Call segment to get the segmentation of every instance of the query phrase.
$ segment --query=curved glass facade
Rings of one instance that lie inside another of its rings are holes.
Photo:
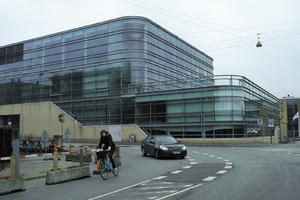
[[[232,131],[225,134],[223,130],[232,129],[242,135],[247,132],[246,121],[248,126],[261,112],[256,111],[262,108],[277,112],[274,97],[251,82],[243,78],[213,78],[213,59],[152,21],[142,17],[124,17],[75,29],[1,47],[0,52],[0,105],[23,103],[51,101],[76,117],[83,125],[121,124],[136,123],[151,132],[160,131],[167,132],[179,137],[199,137],[199,127],[206,131],[201,136],[213,137],[217,135],[232,136]],[[203,115],[205,121],[199,122],[199,115]],[[218,134],[218,130],[222,130],[222,134]]]
[[[225,138],[266,136],[273,133],[275,127],[268,127],[268,120],[273,119],[276,127],[279,123],[279,118],[278,99],[249,80],[241,76],[228,76],[216,76],[210,81],[215,83],[214,86],[193,88],[168,91],[163,91],[141,94],[136,97],[137,123],[151,133],[155,134],[164,133],[168,133],[181,138]],[[257,123],[261,120],[262,124]],[[196,81],[201,83],[201,80]]]

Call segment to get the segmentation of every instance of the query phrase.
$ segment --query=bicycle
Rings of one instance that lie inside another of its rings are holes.
[[[118,176],[119,168],[118,164],[114,158],[113,158],[115,162],[116,167],[117,168],[113,169],[112,164],[109,157],[109,151],[105,151],[98,149],[95,151],[100,154],[100,158],[96,163],[96,170],[100,176],[101,176],[103,180],[107,180],[109,178],[109,174],[112,173],[113,173],[114,176]]]

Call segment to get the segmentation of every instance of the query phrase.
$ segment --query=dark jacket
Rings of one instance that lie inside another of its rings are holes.
[[[98,146],[98,148],[102,148],[103,144],[104,145],[103,149],[105,150],[108,149],[109,145],[113,151],[115,148],[115,144],[112,139],[112,136],[110,134],[106,136],[101,136]]]

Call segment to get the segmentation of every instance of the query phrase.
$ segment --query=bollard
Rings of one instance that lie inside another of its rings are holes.
[[[69,145],[69,151],[72,152],[73,150],[73,145]]]
[[[84,165],[84,156],[83,149],[80,149],[79,160],[80,162],[80,166],[83,167]]]
[[[120,147],[118,146],[116,146],[114,156],[114,158],[119,166],[121,166],[121,160],[120,151]]]
[[[17,172],[16,161],[16,157],[14,156],[10,156],[10,162],[11,176],[9,177],[14,178],[18,177],[17,176]]]
[[[54,145],[53,160],[53,171],[55,172],[59,170],[58,167],[58,155],[57,146],[55,143]]]
[[[84,147],[84,155],[87,155],[87,147]]]
[[[11,172],[14,178],[19,178],[20,176],[20,162],[19,155],[20,157],[19,150],[20,149],[19,144],[20,144],[18,139],[15,139],[12,141],[13,151],[12,153],[13,161],[11,164],[12,168],[11,166]]]

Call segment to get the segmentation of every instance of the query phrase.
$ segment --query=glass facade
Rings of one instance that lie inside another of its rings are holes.
[[[277,114],[278,110],[276,103],[277,99],[248,80],[241,77],[223,77],[213,78],[213,59],[155,23],[148,19],[140,17],[124,17],[112,20],[5,46],[0,47],[0,105],[37,102],[52,101],[66,111],[72,113],[83,125],[123,124],[136,123],[146,130],[153,132],[167,132],[179,137],[230,137],[246,135],[250,131],[260,129],[252,121],[262,114],[261,109],[266,109],[265,113]],[[199,115],[204,116],[202,121],[199,121]]]
[[[288,97],[287,100],[287,117],[288,133],[288,137],[293,139],[300,136],[299,135],[298,120],[293,120],[294,116],[295,116],[299,109],[298,107],[298,103],[299,99],[295,98],[292,98]]]
[[[136,98],[136,119],[138,124],[152,134],[167,133],[182,138],[226,138],[267,136],[273,134],[274,127],[268,127],[268,120],[273,118],[276,127],[279,123],[279,116],[278,99],[249,80],[241,76],[216,76],[210,81],[215,83],[214,86],[175,90],[166,92],[166,91],[139,94]],[[258,120],[262,120],[262,124],[258,124]]]

